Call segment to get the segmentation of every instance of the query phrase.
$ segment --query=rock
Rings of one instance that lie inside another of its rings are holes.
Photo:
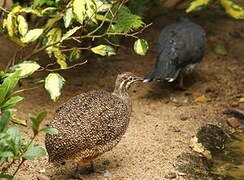
[[[193,137],[190,141],[190,146],[194,151],[202,154],[206,157],[209,158],[211,158],[211,154],[210,151],[207,150],[203,145],[203,144],[198,142],[198,138],[197,137]]]
[[[215,125],[209,124],[205,126],[200,128],[201,129],[197,132],[196,136],[198,140],[198,143],[201,143],[204,147],[206,149],[211,152],[211,154],[221,151],[224,147],[224,144],[229,140],[230,140],[229,136],[227,136],[223,129]]]
[[[164,178],[169,179],[175,179],[177,176],[175,172],[171,172],[167,173],[164,177]]]
[[[238,128],[240,125],[240,123],[237,118],[233,117],[229,118],[227,120],[228,125],[229,125],[234,128]]]

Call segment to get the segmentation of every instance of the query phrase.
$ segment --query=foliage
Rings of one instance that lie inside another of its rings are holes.
[[[8,10],[1,8],[4,13],[2,25],[2,31],[8,38],[16,43],[20,46],[25,47],[34,45],[33,51],[25,57],[22,58],[15,61],[25,63],[32,62],[31,66],[34,66],[32,59],[33,56],[42,51],[45,51],[51,59],[52,57],[56,59],[56,64],[60,67],[57,69],[49,69],[36,64],[35,68],[41,68],[41,70],[47,70],[52,71],[65,70],[74,66],[69,66],[69,61],[76,60],[82,58],[81,51],[89,51],[102,56],[116,55],[116,49],[113,47],[119,45],[112,42],[117,37],[126,36],[138,39],[137,34],[141,32],[148,26],[143,22],[141,17],[132,13],[130,9],[125,5],[125,0],[120,1],[114,0],[44,0],[29,0],[21,5],[16,3],[10,10]],[[27,15],[31,15],[32,18],[36,18],[35,21],[41,23],[34,24],[28,21]],[[59,97],[60,93],[55,90],[56,95],[49,94],[54,101]],[[66,41],[73,41],[77,44],[78,43],[77,47],[70,46]],[[45,83],[49,82],[49,78],[54,76],[52,74],[47,76]],[[65,82],[61,75],[56,73],[57,77],[62,78],[62,84]],[[84,46],[87,44],[87,40],[91,41],[90,46]],[[49,92],[49,93],[54,91],[46,88]],[[46,83],[44,87],[50,87]],[[96,44],[98,42],[104,42],[101,44]],[[82,61],[79,65],[86,63]],[[57,87],[63,87],[58,85],[59,86],[53,85]],[[57,80],[56,84],[60,84]],[[104,41],[99,41],[100,39]],[[94,44],[95,39],[96,43]]]
[[[244,7],[241,6],[231,0],[218,0],[219,2],[224,8],[227,14],[234,18],[239,19],[244,19]],[[190,12],[199,10],[214,2],[216,2],[216,0],[193,0],[190,4],[190,5],[186,10],[187,13]]]
[[[14,117],[16,110],[12,108],[20,101],[23,99],[21,96],[15,96],[13,95],[21,91],[13,91],[18,82],[20,78],[26,77],[31,74],[38,69],[37,63],[28,61],[29,62],[23,62],[22,64],[11,67],[8,72],[1,72],[1,76],[2,82],[0,86],[0,178],[11,179],[15,176],[22,164],[27,160],[33,160],[38,157],[46,156],[46,151],[41,147],[34,141],[37,135],[42,131],[47,133],[56,134],[57,130],[53,128],[40,128],[40,125],[44,119],[47,113],[45,111],[40,113],[35,117],[31,117],[32,124],[33,136],[24,135],[20,134],[20,131],[18,125],[14,125],[10,126],[10,122]],[[8,170],[13,168],[17,162],[17,166],[13,173],[14,174],[9,174]]]

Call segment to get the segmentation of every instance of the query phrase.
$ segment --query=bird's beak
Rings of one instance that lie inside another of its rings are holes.
[[[143,81],[145,79],[141,77],[134,77],[134,80],[132,81]]]

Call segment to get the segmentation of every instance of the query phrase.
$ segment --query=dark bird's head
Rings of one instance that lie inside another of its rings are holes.
[[[132,73],[130,72],[126,72],[119,74],[117,77],[115,84],[114,94],[121,96],[126,96],[128,93],[127,92],[131,84],[137,81],[143,81],[143,78],[136,76]]]

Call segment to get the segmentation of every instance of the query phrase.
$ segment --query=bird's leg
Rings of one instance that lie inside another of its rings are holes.
[[[180,75],[179,79],[180,77],[179,82],[179,88],[183,90],[187,89],[184,87],[184,79],[183,75]]]
[[[91,159],[90,164],[90,169],[93,174],[95,171],[95,169],[93,161]]]

